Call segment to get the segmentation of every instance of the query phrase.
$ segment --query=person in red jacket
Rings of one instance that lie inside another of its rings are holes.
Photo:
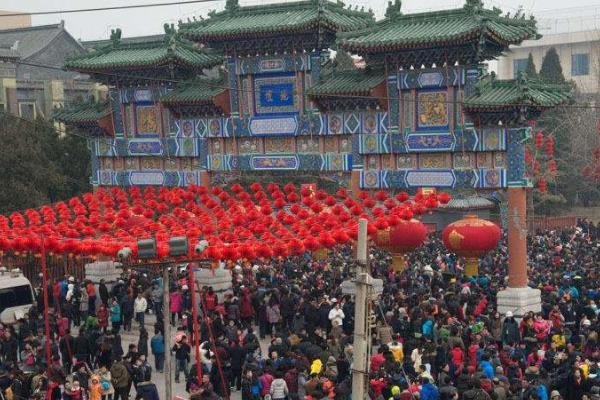
[[[62,290],[60,282],[56,279],[53,285],[52,284],[52,289],[53,305],[55,309],[56,312],[59,312],[61,307],[60,308],[61,302],[61,296]]]
[[[97,312],[97,317],[99,326],[105,333],[108,326],[108,317],[109,313],[104,304],[101,304]]]
[[[477,353],[480,348],[479,344],[480,338],[477,334],[472,344],[468,347],[469,359],[469,366],[470,366],[476,369],[477,367]]]
[[[464,353],[459,344],[457,343],[451,351],[451,373],[455,378],[459,376],[462,372],[465,367],[465,358]]]
[[[250,290],[244,287],[242,296],[240,300],[240,315],[243,322],[245,326],[250,326],[251,323],[254,316],[254,311],[250,294]]]
[[[385,359],[384,352],[388,350],[388,349],[387,345],[383,345],[378,349],[378,353],[374,355],[371,359],[371,371],[375,373],[376,372],[378,372],[381,367],[385,362]]]
[[[384,390],[387,386],[387,382],[385,378],[382,377],[377,379],[375,378],[370,380],[369,382],[370,390],[369,390],[372,399],[376,399],[379,398],[382,394],[383,388]]]
[[[205,305],[208,311],[215,311],[216,308],[218,304],[218,298],[212,287],[209,287],[208,290],[205,295]]]
[[[478,304],[473,312],[473,316],[476,318],[483,313],[486,309],[488,304],[488,300],[483,295],[482,297]]]

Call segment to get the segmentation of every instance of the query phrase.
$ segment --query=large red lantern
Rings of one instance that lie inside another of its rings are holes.
[[[478,258],[482,256],[496,247],[501,237],[501,231],[498,225],[486,220],[480,218],[475,215],[468,215],[463,219],[455,222],[447,226],[443,231],[442,236],[445,246],[451,251],[460,256],[465,257],[466,261],[465,270],[465,275],[470,276],[478,276]]]
[[[375,242],[378,246],[391,252],[393,260],[393,268],[395,272],[401,272],[404,268],[404,254],[413,250],[422,245],[425,240],[427,234],[427,230],[424,224],[420,221],[416,219],[402,220],[395,225],[384,230],[379,230],[375,236]]]

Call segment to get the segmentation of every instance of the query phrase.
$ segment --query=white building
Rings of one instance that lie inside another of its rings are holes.
[[[522,70],[526,68],[529,53],[531,53],[538,71],[541,67],[543,58],[549,48],[555,47],[560,58],[563,73],[566,79],[574,81],[582,93],[591,94],[599,93],[600,85],[600,31],[595,30],[544,35],[540,40],[534,40],[524,41],[521,46],[511,46],[511,51],[498,60],[497,71],[500,79],[512,79]]]

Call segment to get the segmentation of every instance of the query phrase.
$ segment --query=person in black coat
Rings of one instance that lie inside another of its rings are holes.
[[[104,280],[105,279],[101,279],[100,281],[99,288],[99,292],[100,298],[103,304],[106,306],[108,305],[109,296],[109,292]]]
[[[66,371],[70,372],[71,370],[74,354],[73,350],[75,342],[75,340],[71,334],[70,330],[67,330],[65,335],[59,339],[59,349],[61,356],[62,361]]]
[[[150,381],[145,381],[147,382],[142,382],[137,385],[137,393],[135,399],[138,400],[160,400],[160,398],[155,384]]]
[[[241,390],[242,376],[242,369],[246,355],[245,349],[236,342],[230,342],[229,351],[231,365],[230,382],[230,387],[235,387],[237,391]]]
[[[519,343],[520,339],[520,333],[518,324],[514,318],[512,312],[508,311],[506,317],[503,323],[502,328],[501,339],[504,344],[514,344]]]
[[[92,348],[88,339],[85,333],[86,333],[83,327],[79,332],[79,336],[75,337],[73,342],[73,346],[72,350],[75,358],[79,361],[90,363],[90,358],[91,350]]]
[[[563,394],[564,400],[582,400],[583,396],[589,389],[589,382],[584,376],[582,372],[579,368],[575,368],[568,376],[564,385],[562,385],[563,389]]]
[[[19,344],[14,334],[14,331],[7,329],[4,333],[1,342],[2,350],[4,354],[4,362],[7,364],[13,364],[17,362],[17,357]]]

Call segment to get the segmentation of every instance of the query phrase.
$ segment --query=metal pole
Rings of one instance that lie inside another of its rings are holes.
[[[44,312],[45,334],[45,346],[48,372],[50,375],[52,360],[50,332],[49,313],[48,295],[47,274],[47,263],[46,257],[45,242],[44,237],[42,237],[41,244],[41,263],[43,279]]]
[[[216,348],[216,344],[213,333],[212,328],[212,324],[213,322],[208,315],[208,312],[204,298],[200,293],[200,299],[202,307],[206,325],[208,329],[209,336],[209,340],[211,344],[211,347],[214,351],[215,358],[217,362],[218,371],[221,379],[223,393],[226,400],[230,400],[229,394],[224,377],[222,366],[219,354]]]
[[[358,264],[357,271],[355,303],[355,314],[353,350],[352,389],[352,399],[364,399],[367,379],[367,339],[366,335],[368,291],[368,285],[370,281],[370,277],[366,271],[367,255],[367,223],[366,219],[360,219],[357,247],[357,258]]]
[[[164,331],[165,355],[165,363],[164,370],[165,378],[166,400],[171,400],[172,398],[171,364],[171,336],[170,313],[170,294],[169,271],[169,264],[163,266],[163,319]]]
[[[198,308],[196,300],[196,293],[199,288],[195,279],[194,280],[194,275],[192,263],[188,263],[189,279],[189,285],[191,298],[192,308],[193,328],[194,342],[196,361],[196,373],[199,385],[202,385],[202,373],[200,351],[199,322],[198,319]]]

